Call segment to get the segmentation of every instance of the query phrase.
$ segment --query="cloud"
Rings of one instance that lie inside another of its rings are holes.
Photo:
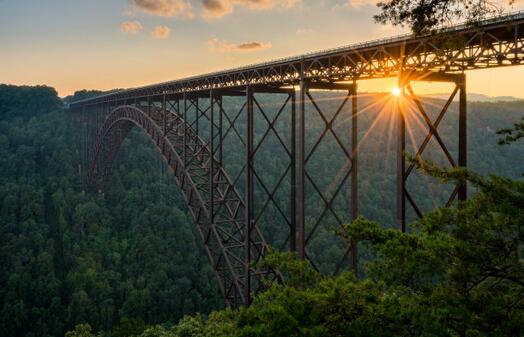
[[[246,51],[252,51],[257,50],[270,48],[272,46],[268,43],[266,43],[258,42],[255,41],[253,42],[242,43],[235,46],[237,50]]]
[[[160,39],[165,39],[169,37],[171,30],[169,27],[165,26],[156,26],[151,33],[151,35],[153,38]]]
[[[121,31],[128,34],[137,34],[141,31],[143,27],[141,23],[138,21],[126,21],[122,23],[121,22],[120,29]]]
[[[212,19],[221,17],[234,12],[235,7],[244,7],[250,10],[267,10],[279,7],[280,8],[291,8],[296,6],[300,0],[200,0],[201,4],[201,15],[206,19]]]
[[[231,0],[201,0],[202,15],[205,19],[209,19],[218,18],[233,12],[233,5]]]
[[[212,50],[220,52],[225,52],[240,51],[245,52],[261,50],[271,48],[271,44],[257,41],[254,41],[237,44],[228,42],[229,41],[220,40],[215,38],[208,41],[208,45],[211,46]]]
[[[193,19],[195,16],[193,8],[190,2],[183,0],[131,0],[131,2],[136,9],[151,15],[167,17],[177,17],[185,19]]]

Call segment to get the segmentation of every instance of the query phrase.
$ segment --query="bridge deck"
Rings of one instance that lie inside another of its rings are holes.
[[[417,37],[410,34],[346,46],[277,60],[153,85],[120,91],[73,103],[72,107],[110,102],[116,102],[145,97],[218,89],[240,87],[248,85],[283,86],[296,84],[303,80],[327,81],[331,82],[358,79],[380,78],[396,76],[404,70],[447,72],[461,72],[467,70],[516,65],[521,64],[524,57],[524,12],[516,12],[508,15],[487,19],[474,26],[470,25],[458,25],[445,29],[442,33]]]

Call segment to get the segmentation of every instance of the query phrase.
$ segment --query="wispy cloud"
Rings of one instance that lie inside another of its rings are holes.
[[[168,38],[171,32],[171,30],[169,27],[165,26],[157,26],[152,30],[151,35],[152,37],[158,39],[164,39]]]
[[[166,17],[176,17],[186,19],[193,19],[195,15],[193,7],[191,3],[185,0],[131,0],[132,5],[135,9],[152,15]]]
[[[242,43],[235,46],[237,50],[244,51],[251,51],[263,49],[267,49],[271,47],[271,44],[268,43],[258,42],[255,41],[253,42]]]
[[[253,10],[269,10],[275,8],[291,8],[296,6],[301,0],[200,0],[201,4],[201,14],[203,18],[210,19],[219,18],[234,12],[235,7],[244,7]]]
[[[225,52],[240,51],[245,52],[261,50],[271,48],[271,44],[263,42],[255,41],[241,43],[237,44],[233,43],[227,41],[214,38],[209,40],[208,39],[208,44],[212,49],[213,51],[220,52]]]
[[[143,28],[142,24],[138,21],[126,21],[122,23],[121,22],[120,29],[121,31],[128,34],[138,34]]]

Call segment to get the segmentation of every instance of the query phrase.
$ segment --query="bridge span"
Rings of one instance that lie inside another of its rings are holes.
[[[524,58],[524,12],[488,19],[477,24],[449,27],[442,33],[420,36],[407,35],[364,43],[153,85],[110,93],[70,104],[73,125],[79,128],[80,144],[83,155],[80,165],[86,176],[86,187],[103,192],[110,176],[112,163],[122,142],[133,127],[139,127],[149,136],[171,170],[186,202],[217,278],[224,300],[230,305],[249,305],[252,292],[262,287],[261,278],[278,279],[279,273],[256,266],[268,250],[267,234],[276,231],[284,233],[276,249],[296,251],[299,258],[309,260],[316,268],[315,236],[331,231],[324,224],[329,221],[336,229],[359,214],[358,169],[359,140],[358,81],[376,78],[397,77],[402,96],[424,125],[422,141],[413,149],[415,154],[423,154],[430,141],[434,141],[451,167],[467,166],[467,131],[466,70],[522,65]],[[405,161],[406,141],[407,104],[398,99],[394,105],[396,126],[396,171],[395,212],[399,229],[406,230],[406,208],[419,217],[424,213],[406,184],[415,169]],[[431,116],[410,85],[413,81],[446,82],[453,84],[453,90],[435,117]],[[329,137],[344,164],[337,172],[337,182],[326,188],[320,187],[314,175],[319,166],[312,163]],[[450,150],[437,129],[456,97],[458,101],[456,150]],[[357,245],[346,245],[334,259],[330,272],[339,272],[347,265],[356,270],[358,261]],[[320,102],[317,91],[342,92],[336,109],[329,111]],[[445,204],[466,198],[466,186],[454,186]],[[263,171],[264,160],[276,160],[277,176],[268,178]],[[308,210],[308,200],[313,196],[319,200],[314,209]],[[306,126],[316,124],[319,129],[314,132]],[[265,159],[259,160],[265,150]]]

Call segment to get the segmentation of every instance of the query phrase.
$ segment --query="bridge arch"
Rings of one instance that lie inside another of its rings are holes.
[[[249,303],[249,291],[253,275],[260,275],[261,271],[254,273],[249,269],[253,267],[247,262],[245,208],[242,199],[224,170],[210,153],[206,144],[180,115],[168,111],[164,118],[162,110],[156,108],[125,105],[115,108],[108,114],[96,138],[90,157],[86,184],[88,189],[100,191],[104,190],[110,177],[112,165],[119,148],[131,129],[138,126],[148,136],[173,173],[176,184],[181,191],[203,244],[209,260],[217,278],[222,295],[228,305],[235,306]],[[267,246],[257,226],[249,229],[250,253],[251,261],[258,261],[265,253]],[[163,122],[167,123],[165,128],[161,126]],[[183,141],[185,132],[186,141]]]

